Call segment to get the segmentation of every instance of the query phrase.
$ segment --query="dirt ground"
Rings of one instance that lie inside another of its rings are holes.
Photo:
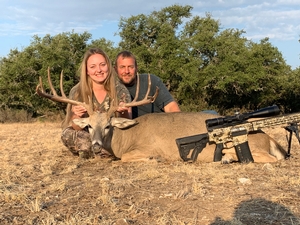
[[[239,164],[239,163],[223,165],[218,162],[206,163],[184,163],[180,161],[172,162],[124,163],[98,157],[86,160],[73,156],[62,144],[60,140],[61,129],[59,123],[39,122],[24,124],[0,124],[0,224],[109,224],[122,225],[131,224],[135,225],[154,224],[170,225],[221,224],[227,225],[258,224],[291,225],[300,224],[300,154],[298,141],[293,136],[292,149],[292,156],[289,160],[285,160],[270,164]],[[277,139],[286,149],[287,145],[285,129],[279,127],[275,129],[266,129],[265,132]]]

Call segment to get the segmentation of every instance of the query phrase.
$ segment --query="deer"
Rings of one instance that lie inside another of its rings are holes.
[[[134,119],[121,118],[113,116],[116,109],[112,107],[108,112],[95,112],[90,104],[70,99],[65,94],[63,90],[63,70],[60,76],[60,86],[61,96],[57,95],[51,81],[50,72],[48,68],[48,81],[52,94],[47,94],[43,88],[41,76],[39,79],[39,83],[36,88],[36,91],[39,96],[58,102],[84,106],[87,110],[89,117],[85,118],[74,119],[73,122],[82,128],[88,127],[93,148],[94,147],[103,148],[122,162],[128,162],[161,160],[176,161],[181,160],[178,148],[175,141],[177,138],[194,135],[207,132],[205,124],[205,120],[220,117],[219,115],[200,112],[184,112],[162,113],[153,113],[144,115]],[[262,163],[275,162],[285,158],[286,152],[276,141],[264,132],[260,131],[259,132],[249,133],[248,138],[249,146],[254,162]],[[208,143],[197,157],[197,161],[202,162],[212,162],[214,156],[215,144]],[[130,104],[126,102],[124,106],[129,107],[152,103],[155,100],[159,90],[152,96],[148,96],[151,83],[149,76],[148,85],[148,89],[144,99],[140,101],[136,101],[137,94]],[[233,147],[222,150],[223,155],[220,163],[229,163],[239,161]],[[137,88],[139,84],[137,80]]]

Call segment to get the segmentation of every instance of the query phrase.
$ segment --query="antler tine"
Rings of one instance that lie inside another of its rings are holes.
[[[113,115],[116,111],[118,107],[117,106],[113,106],[114,99],[112,99],[112,101],[110,103],[110,107],[108,111],[107,110],[107,114],[108,118],[112,116],[113,116]]]
[[[53,86],[50,76],[50,67],[48,67],[48,73],[47,77],[48,79],[48,83],[50,87],[51,91],[52,92],[54,96],[58,96]]]
[[[149,100],[151,100],[150,104],[151,103],[153,103],[156,99],[159,93],[159,89],[157,86],[156,89],[155,94],[151,97],[152,96],[148,96]]]
[[[148,74],[148,87],[145,97],[147,96],[148,99],[148,97],[150,92],[151,84],[151,80],[149,72]]]
[[[140,84],[139,86],[140,83],[139,76],[138,72],[137,74],[137,82],[136,87],[137,87],[135,96],[133,100],[132,101],[132,102],[136,102],[136,101],[138,97]],[[148,82],[149,84],[149,80],[148,78]],[[149,85],[148,88],[149,90]],[[151,80],[150,81],[151,83]]]
[[[60,88],[61,94],[64,98],[68,98],[67,97],[64,92],[63,87],[63,71],[62,69],[60,76]]]
[[[87,104],[83,102],[77,102],[81,104],[78,105],[81,105],[85,107],[89,115],[93,115],[91,114],[95,111],[93,111],[93,106],[92,101],[90,97],[91,96],[88,96],[89,102],[89,104]],[[62,69],[60,76],[60,89],[62,97],[68,99],[63,89],[63,71]],[[55,91],[54,88],[53,90]]]
[[[62,96],[58,96],[52,84],[50,76],[50,68],[48,68],[48,80],[50,88],[53,94],[53,95],[46,93],[43,87],[42,79],[43,78],[39,77],[39,83],[36,88],[36,90],[37,94],[41,96],[57,102],[68,103],[74,105],[81,105],[85,107],[86,108],[88,108],[86,104],[85,103],[74,100],[67,98],[63,91],[62,84],[62,72],[61,75],[61,81],[60,81]]]
[[[144,98],[145,99],[139,100],[141,101],[136,101],[138,96],[139,90],[139,78],[137,78],[137,88],[135,97],[132,102],[128,103],[126,103],[122,106],[129,107],[138,106],[147,104],[152,103],[153,103],[158,95],[159,91],[159,89],[160,88],[156,87],[156,91],[154,95],[152,96],[148,96],[150,92],[151,86],[151,81],[150,74],[148,74],[148,87],[147,92]]]
[[[38,91],[40,88],[43,93],[44,91],[43,84],[42,83],[42,79],[40,75],[39,79],[39,83],[36,88],[37,94],[38,92]]]

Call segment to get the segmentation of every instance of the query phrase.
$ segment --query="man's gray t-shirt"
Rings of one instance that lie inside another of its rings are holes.
[[[153,113],[164,112],[163,108],[168,104],[174,100],[173,98],[160,78],[155,75],[151,74],[150,75],[151,81],[151,85],[150,89],[149,96],[153,96],[154,95],[156,91],[156,87],[160,88],[159,89],[159,93],[154,103],[144,105],[135,107],[132,107],[132,118],[135,118],[143,115],[149,113]],[[148,88],[148,74],[140,74],[139,76],[140,82],[139,95],[137,99],[137,101],[142,100],[145,96],[147,92]],[[137,84],[132,85],[134,86],[126,86],[130,93],[132,100],[134,99],[136,92]]]

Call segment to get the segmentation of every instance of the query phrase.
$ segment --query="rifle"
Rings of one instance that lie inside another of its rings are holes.
[[[233,116],[219,117],[220,118],[209,119],[205,121],[208,132],[207,133],[184,137],[176,139],[176,143],[180,153],[180,157],[185,161],[194,161],[197,159],[198,155],[208,143],[215,143],[216,145],[213,162],[221,161],[223,155],[222,151],[226,143],[232,142],[236,152],[239,162],[244,163],[254,162],[248,143],[247,136],[250,131],[256,131],[265,128],[285,124],[290,124],[284,128],[290,132],[288,151],[286,157],[287,159],[290,155],[290,150],[293,131],[295,134],[300,144],[300,139],[298,129],[298,122],[300,122],[300,113],[290,114],[281,116],[277,116],[280,112],[279,107],[275,105],[269,107],[263,108],[256,111],[241,114],[237,114]],[[272,117],[274,117],[252,121],[253,122],[246,121],[250,118]],[[189,158],[190,152],[192,150],[191,156]]]

